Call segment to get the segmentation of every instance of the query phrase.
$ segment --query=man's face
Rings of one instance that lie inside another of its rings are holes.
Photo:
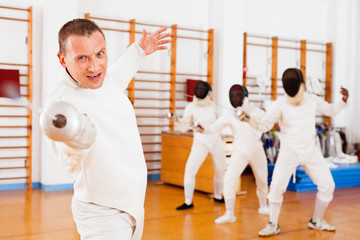
[[[58,53],[58,57],[61,64],[64,68],[67,68],[72,77],[81,85],[81,87],[94,89],[99,88],[102,86],[106,74],[108,59],[106,51],[106,44],[103,35],[97,31],[88,36],[79,36],[73,35],[68,37],[66,47],[65,53]]]

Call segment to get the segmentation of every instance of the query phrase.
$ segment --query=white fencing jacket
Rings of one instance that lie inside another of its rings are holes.
[[[192,127],[193,123],[197,122],[201,125],[204,126],[215,122],[218,117],[218,111],[216,106],[214,102],[209,99],[209,97],[202,100],[197,99],[194,95],[193,102],[189,103],[185,108],[183,116],[177,124],[177,126],[183,133],[187,130]],[[193,143],[199,143],[204,144],[211,149],[213,145],[217,140],[217,139],[221,137],[219,132],[214,133],[205,135],[198,132],[194,132]]]
[[[212,124],[204,126],[205,134],[210,133],[221,132],[219,131],[227,126],[231,128],[234,137],[233,146],[234,151],[239,151],[253,155],[254,151],[258,151],[259,145],[262,145],[261,138],[262,133],[250,126],[248,122],[243,122],[239,120],[234,111],[227,111],[224,115],[219,118]],[[266,115],[264,111],[255,106],[249,105],[248,106],[246,111],[254,117],[260,118]]]
[[[96,139],[94,143],[89,149],[81,150],[71,148],[61,142],[52,142],[53,150],[75,179],[74,186],[74,198],[84,202],[90,202],[100,205],[125,211],[138,219],[144,214],[144,202],[147,180],[147,170],[133,106],[124,92],[128,84],[136,73],[145,54],[142,48],[135,43],[130,46],[127,51],[114,65],[110,66],[104,80],[103,86],[97,89],[79,88],[73,79],[64,71],[64,75],[60,78],[50,96],[50,102],[61,100],[71,103],[82,113],[86,113],[96,128]]]
[[[316,146],[316,131],[315,127],[316,121],[316,111],[327,116],[333,116],[339,113],[347,105],[343,100],[339,101],[334,104],[330,104],[314,94],[306,93],[305,91],[303,99],[299,106],[294,106],[289,104],[284,96],[277,99],[271,106],[265,117],[261,121],[257,121],[257,127],[260,131],[265,132],[269,131],[278,120],[281,131],[281,147],[288,147],[297,153],[298,157],[302,159],[307,159],[312,152],[314,147]]]

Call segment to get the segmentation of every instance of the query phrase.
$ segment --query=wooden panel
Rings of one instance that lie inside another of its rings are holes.
[[[175,135],[169,135],[162,133],[162,151],[161,156],[162,160],[161,175],[161,181],[179,186],[183,186],[184,173],[187,160],[190,153],[193,140],[192,135],[187,134],[187,136]],[[214,192],[213,186],[213,182],[214,172],[212,161],[209,154],[200,168],[196,176],[196,184],[195,189],[201,191],[210,193]]]

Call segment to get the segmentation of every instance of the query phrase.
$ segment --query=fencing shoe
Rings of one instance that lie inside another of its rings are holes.
[[[280,229],[279,225],[276,225],[270,222],[269,221],[269,225],[268,223],[265,228],[260,231],[258,232],[260,233],[258,233],[260,237],[265,237],[274,235],[279,234],[280,230]]]
[[[176,208],[176,210],[185,210],[194,208],[194,206],[192,202],[190,205],[189,205],[185,203]]]
[[[214,202],[221,203],[225,203],[225,201],[223,197],[219,199],[214,197],[213,200]]]
[[[220,217],[215,220],[215,223],[219,224],[228,223],[232,223],[236,221],[236,217],[232,215],[230,215],[225,213],[224,215]]]
[[[336,228],[333,226],[327,223],[326,222],[325,220],[315,221],[311,218],[309,222],[308,223],[308,227],[312,229],[319,230],[329,231],[333,232],[336,231]]]

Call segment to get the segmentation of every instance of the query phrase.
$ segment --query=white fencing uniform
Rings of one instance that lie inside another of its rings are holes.
[[[185,198],[189,205],[189,200],[192,200],[193,193],[195,185],[195,178],[199,169],[209,153],[211,155],[214,168],[214,192],[217,197],[221,196],[221,191],[225,169],[225,153],[222,139],[219,133],[205,135],[194,131],[193,143],[190,154],[187,161],[185,169],[184,182]],[[216,105],[207,97],[203,100],[199,100],[195,96],[193,102],[189,103],[186,107],[182,118],[177,125],[181,131],[185,131],[194,122],[198,122],[203,126],[215,122],[218,116]]]
[[[230,126],[234,137],[233,146],[233,152],[231,156],[230,162],[226,170],[224,178],[224,190],[225,202],[229,199],[235,199],[236,195],[236,183],[242,173],[248,164],[250,165],[255,176],[257,188],[256,192],[259,199],[266,199],[268,191],[267,176],[268,178],[267,161],[261,140],[261,133],[249,125],[249,123],[240,121],[235,115],[233,111],[225,114],[221,117],[213,124],[204,126],[205,130],[205,133],[211,133],[218,132],[226,126]],[[248,105],[248,112],[262,112],[263,117],[266,113],[255,106]]]
[[[147,180],[147,170],[134,110],[128,98],[124,93],[128,84],[138,69],[142,60],[146,56],[143,50],[136,42],[128,48],[126,53],[114,65],[110,66],[106,74],[102,87],[95,89],[80,88],[66,71],[56,85],[50,97],[50,102],[62,100],[73,104],[81,113],[85,113],[94,124],[96,128],[96,141],[89,149],[79,150],[70,147],[61,142],[52,142],[54,151],[70,173],[72,173],[75,179],[74,187],[73,214],[80,234],[86,231],[86,235],[81,239],[130,239],[124,238],[121,230],[116,233],[109,238],[107,234],[115,229],[120,229],[124,227],[124,221],[120,221],[123,215],[127,220],[130,218],[135,220],[135,232],[132,239],[141,239],[144,215],[144,202]],[[133,226],[130,220],[124,232],[132,232]],[[118,215],[111,220],[115,212]],[[89,226],[87,221],[92,222]],[[105,217],[100,222],[101,217]]]
[[[270,190],[268,197],[269,201],[276,203],[282,203],[283,199],[283,195],[289,182],[290,177],[298,165],[302,165],[313,181],[318,187],[317,197],[324,202],[329,202],[332,200],[334,188],[335,188],[333,179],[329,169],[326,165],[323,155],[316,146],[316,133],[315,124],[316,112],[329,116],[333,116],[340,112],[346,105],[342,100],[334,104],[330,104],[314,94],[304,93],[303,100],[299,106],[294,106],[289,104],[285,97],[281,97],[273,103],[265,118],[258,122],[258,129],[263,132],[269,131],[278,120],[281,132],[280,147],[279,153],[273,174]]]

